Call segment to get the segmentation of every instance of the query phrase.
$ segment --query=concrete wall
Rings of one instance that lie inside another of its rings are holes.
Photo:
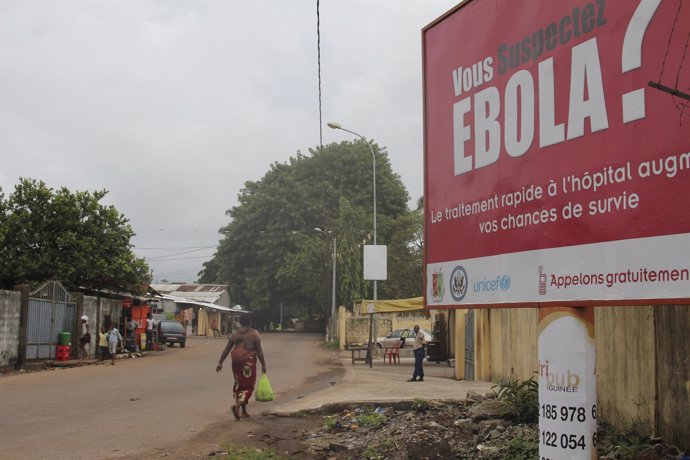
[[[83,296],[83,300],[78,300],[81,294],[72,294],[72,300],[77,302],[77,309],[80,302],[82,305],[82,314],[86,314],[89,318],[89,322],[90,332],[92,337],[89,349],[89,357],[94,359],[97,355],[99,334],[100,326],[104,325],[107,326],[106,321],[108,315],[112,323],[118,326],[122,310],[122,300],[96,297],[92,296]],[[72,337],[73,348],[78,346],[78,337]],[[79,327],[75,333],[79,335],[81,331]],[[125,332],[119,331],[123,334]]]
[[[16,362],[18,350],[18,336],[20,315],[21,297],[21,293],[17,291],[10,291],[0,290],[0,366],[12,365]]]

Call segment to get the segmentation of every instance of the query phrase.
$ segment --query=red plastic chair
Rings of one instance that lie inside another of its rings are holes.
[[[399,353],[402,341],[396,341],[393,347],[384,349],[384,364],[387,356],[388,358],[389,366],[393,363],[400,364]]]

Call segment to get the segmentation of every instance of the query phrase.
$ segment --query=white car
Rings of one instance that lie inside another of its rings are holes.
[[[415,334],[413,328],[409,328],[405,329],[398,329],[393,331],[384,337],[378,337],[376,341],[376,346],[378,349],[391,348],[395,345],[395,342],[404,339],[404,345],[400,348],[407,349],[412,349],[414,344],[414,338]],[[431,332],[425,329],[419,329],[424,335],[427,342],[432,341],[432,336]]]

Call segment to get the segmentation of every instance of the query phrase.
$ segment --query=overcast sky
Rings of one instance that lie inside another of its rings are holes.
[[[211,257],[220,237],[217,230],[229,222],[224,212],[237,203],[237,195],[245,181],[261,179],[273,162],[285,162],[299,150],[305,152],[319,143],[316,0],[244,1],[0,1],[0,185],[7,196],[21,177],[37,179],[56,189],[64,186],[72,190],[109,190],[105,203],[113,205],[128,218],[137,235],[133,241],[137,255],[146,258],[154,272],[154,280],[194,281],[203,263]],[[320,9],[323,144],[354,139],[348,133],[328,129],[324,123],[334,120],[387,148],[395,172],[400,174],[413,203],[423,194],[422,155],[421,29],[460,0],[321,0]]]

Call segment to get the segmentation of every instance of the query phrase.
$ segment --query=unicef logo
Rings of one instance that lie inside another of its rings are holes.
[[[506,291],[510,289],[511,280],[509,275],[504,275],[500,277],[500,282],[499,280],[501,290]]]
[[[462,266],[457,266],[453,271],[450,277],[450,291],[452,296],[455,301],[461,301],[465,297],[468,287],[468,279],[467,274],[465,270]]]

